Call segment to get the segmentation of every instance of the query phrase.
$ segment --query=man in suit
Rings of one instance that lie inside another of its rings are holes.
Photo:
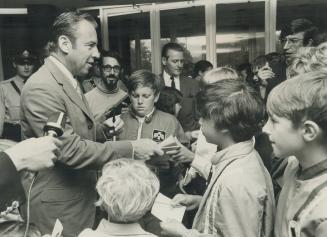
[[[199,85],[197,81],[186,77],[182,75],[183,68],[184,64],[184,50],[182,46],[176,43],[168,43],[162,47],[162,63],[164,69],[162,75],[162,79],[165,85],[166,86],[175,88],[181,92],[183,96],[181,103],[181,110],[179,113],[178,118],[186,134],[190,134],[191,131],[199,129],[199,125],[197,115],[195,103],[196,94],[198,93],[199,89]]]
[[[104,125],[96,124],[79,84],[76,78],[85,76],[99,56],[97,45],[96,23],[92,16],[86,13],[66,12],[56,18],[52,28],[52,33],[50,43],[50,56],[46,59],[44,64],[36,73],[32,75],[23,88],[21,104],[21,124],[24,138],[43,136],[43,127],[50,115],[58,111],[64,112],[67,116],[67,121],[64,133],[60,138],[63,143],[62,154],[53,169],[39,172],[32,190],[31,207],[31,221],[37,225],[43,234],[50,233],[57,218],[62,222],[64,228],[63,233],[64,237],[77,236],[84,228],[91,228],[94,223],[96,194],[95,190],[96,176],[96,169],[101,167],[110,160],[123,157],[132,158],[147,159],[154,154],[163,155],[163,152],[156,143],[148,139],[141,140],[97,143],[96,140],[104,141],[103,131]],[[118,119],[112,126],[121,127]]]
[[[19,171],[23,170],[34,171],[38,171],[43,169],[52,167],[60,152],[59,147],[60,149],[62,143],[58,139],[51,137],[42,137],[38,138],[33,138],[26,140],[6,149],[0,153],[0,219],[8,214],[15,209],[22,203],[25,201],[25,194],[20,179]]]

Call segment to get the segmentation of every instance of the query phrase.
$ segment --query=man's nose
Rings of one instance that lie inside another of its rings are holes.
[[[100,57],[100,53],[99,52],[98,47],[94,47],[94,49],[92,53],[92,57],[95,58],[99,58]]]
[[[288,40],[286,40],[286,41],[283,48],[284,50],[288,50],[290,48],[290,44]]]

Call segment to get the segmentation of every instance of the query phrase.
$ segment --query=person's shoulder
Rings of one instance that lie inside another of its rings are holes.
[[[85,229],[77,236],[80,237],[107,237],[109,236],[102,233],[95,231],[91,229]]]
[[[177,118],[173,115],[169,113],[165,112],[162,111],[157,109],[156,111],[156,115],[159,119],[160,117],[160,120],[165,121],[165,123],[175,123],[177,122]]]

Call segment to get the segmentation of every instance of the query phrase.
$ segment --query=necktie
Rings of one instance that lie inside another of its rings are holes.
[[[172,76],[170,77],[171,81],[171,88],[177,89],[176,88],[175,83],[174,76]]]

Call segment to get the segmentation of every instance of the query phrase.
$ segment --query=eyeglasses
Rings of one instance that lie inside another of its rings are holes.
[[[287,38],[280,39],[280,41],[284,46],[286,43],[290,44],[295,45],[293,44],[298,44],[298,43],[303,41],[303,38],[289,38],[285,37]]]
[[[119,73],[120,71],[120,66],[116,65],[114,66],[108,65],[104,65],[103,64],[102,69],[107,72],[111,72],[112,70],[116,73]]]

